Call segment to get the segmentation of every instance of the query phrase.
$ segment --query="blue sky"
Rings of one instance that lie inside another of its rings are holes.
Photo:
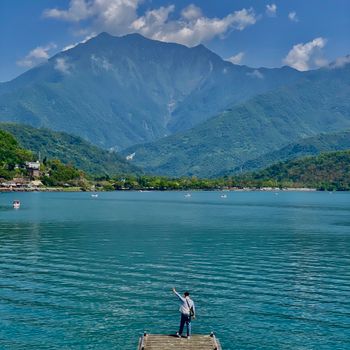
[[[277,1],[249,0],[113,0],[0,0],[0,61],[0,81],[7,81],[65,48],[82,41],[104,30],[114,35],[122,35],[133,32],[138,32],[150,38],[181,43],[191,47],[202,43],[225,59],[229,59],[234,63],[257,67],[279,67],[286,64],[300,70],[307,70],[319,67],[350,53],[350,0],[283,0]]]

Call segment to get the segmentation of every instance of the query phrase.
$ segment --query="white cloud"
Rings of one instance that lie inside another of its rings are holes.
[[[298,22],[299,20],[297,16],[295,11],[293,11],[289,13],[288,16],[289,20],[293,22]]]
[[[247,26],[255,24],[257,17],[252,9],[244,9],[231,13],[224,17],[220,18],[213,18],[205,17],[200,8],[192,4],[183,9],[179,18],[175,19],[170,18],[170,14],[174,12],[175,5],[163,6],[151,10],[147,10],[144,14],[139,16],[137,11],[142,0],[71,0],[68,10],[48,9],[44,11],[43,15],[48,18],[53,18],[73,22],[78,22],[83,21],[90,26],[90,30],[95,32],[106,31],[114,35],[122,35],[130,33],[137,32],[149,38],[169,42],[176,42],[190,46],[194,46],[218,36],[222,36],[231,30],[244,30]]]
[[[245,54],[243,53],[245,52],[239,52],[239,53],[226,59],[226,61],[228,61],[234,64],[238,64],[241,63],[242,60]]]
[[[78,43],[68,45],[63,48],[62,51],[63,52],[69,50],[73,48],[79,44],[79,42],[76,42]]]
[[[184,19],[189,20],[193,20],[202,17],[202,10],[198,7],[192,4],[190,4],[190,5],[183,9],[181,13],[181,15]]]
[[[266,7],[266,14],[271,17],[275,17],[277,12],[277,5],[275,4],[267,4]]]
[[[304,44],[300,43],[293,46],[293,47],[283,61],[286,64],[292,67],[301,71],[305,71],[315,67],[319,67],[325,64],[325,60],[321,57],[321,50],[326,44],[327,40],[321,37],[318,37],[311,41]]]
[[[314,65],[317,67],[323,67],[327,65],[328,65],[328,60],[323,57],[315,57],[314,60]]]
[[[86,20],[92,21],[92,28],[98,32],[103,31],[108,31],[111,33],[120,35],[130,33],[129,27],[132,22],[137,19],[137,9],[142,0],[70,0],[70,4],[68,10],[50,9],[46,9],[43,13],[43,17],[50,18],[72,22],[78,22]]]
[[[93,26],[96,32],[106,31],[112,34],[122,35],[125,34],[130,33],[130,25],[133,21],[137,19],[137,9],[142,0],[92,0],[93,16]]]
[[[132,26],[134,30],[149,38],[167,42],[174,42],[190,46],[194,46],[206,41],[213,39],[214,37],[223,35],[233,29],[238,30],[242,30],[248,26],[256,23],[256,18],[252,9],[243,9],[232,13],[222,18],[218,18],[198,17],[189,21],[184,18],[177,20],[168,20],[169,14],[174,11],[174,5],[166,7],[162,7],[156,10],[147,11],[145,15],[133,22]]]
[[[82,40],[73,44],[68,45],[63,48],[62,51],[66,51],[73,48],[79,44],[87,42],[87,41],[96,36],[96,33],[93,33],[87,36]]]
[[[138,18],[131,24],[132,30],[140,32],[146,36],[153,36],[160,35],[168,19],[169,14],[175,10],[175,5],[170,5],[166,7],[161,7],[155,10],[151,10],[147,11],[145,15]]]
[[[340,68],[344,67],[345,65],[350,64],[350,55],[347,56],[339,57],[333,62],[329,65],[329,68],[333,69]]]
[[[55,44],[51,43],[45,46],[39,46],[32,50],[22,59],[17,61],[17,65],[30,68],[42,62],[46,61],[49,57],[49,51],[57,47]]]
[[[258,70],[256,68],[253,72],[247,73],[247,75],[253,78],[260,79],[264,79],[264,75]]]
[[[43,13],[44,17],[50,18],[54,18],[68,21],[77,22],[89,18],[91,15],[93,10],[89,4],[89,3],[84,0],[70,0],[69,10],[60,10],[56,8],[50,9],[46,9]]]
[[[54,68],[58,71],[64,74],[70,74],[71,64],[69,63],[68,62],[67,58],[63,57],[56,58]]]

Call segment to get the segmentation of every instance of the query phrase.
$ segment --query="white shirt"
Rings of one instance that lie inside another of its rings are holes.
[[[190,296],[184,297],[183,297],[177,292],[175,292],[175,293],[181,301],[182,303],[179,309],[179,310],[182,314],[189,315],[190,315],[190,310],[191,306],[193,309],[194,314],[195,312],[195,306],[193,300],[188,297]]]

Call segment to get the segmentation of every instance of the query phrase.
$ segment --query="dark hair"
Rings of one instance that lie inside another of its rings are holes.
[[[187,291],[184,293],[185,297],[190,295],[191,294]]]

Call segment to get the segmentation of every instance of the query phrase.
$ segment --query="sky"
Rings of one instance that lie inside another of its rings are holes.
[[[137,32],[149,38],[169,42],[176,42],[190,47],[203,44],[223,58],[237,64],[241,64],[253,67],[279,67],[287,65],[302,71],[319,68],[332,62],[343,62],[350,59],[344,57],[350,54],[350,0],[281,0],[275,1],[251,0],[56,0],[0,0],[0,82],[8,81],[59,52],[86,40],[104,31],[117,36]]]

